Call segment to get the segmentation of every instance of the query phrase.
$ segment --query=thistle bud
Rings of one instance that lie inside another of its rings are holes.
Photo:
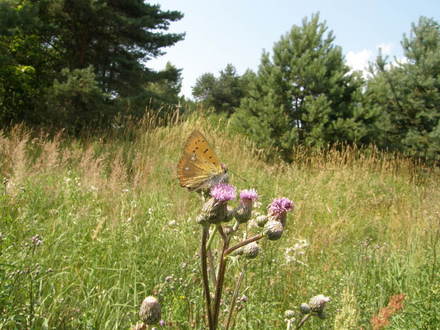
[[[248,259],[253,259],[257,257],[260,251],[260,247],[259,246],[256,242],[252,242],[243,247],[243,256],[247,258]]]
[[[222,222],[227,216],[228,211],[226,203],[220,202],[214,198],[210,198],[210,199],[206,201],[202,208],[200,215],[196,219],[197,223],[202,225],[210,223],[214,224]]]
[[[255,221],[259,227],[264,227],[268,220],[268,217],[265,215],[261,215],[257,217],[256,217]]]
[[[144,323],[148,325],[152,325],[157,323],[160,321],[161,317],[161,307],[157,299],[158,298],[156,298],[152,296],[147,296],[144,300],[141,305],[139,315],[141,319]]]
[[[239,205],[234,211],[234,216],[238,223],[246,223],[251,217],[251,207],[248,207],[244,205]]]
[[[224,218],[222,221],[223,222],[228,222],[232,220],[235,214],[235,210],[232,207],[228,206],[227,206]]]
[[[278,240],[282,235],[284,228],[281,222],[274,220],[270,220],[265,224],[264,228],[264,232],[265,234],[269,240]]]
[[[286,310],[284,313],[284,315],[286,319],[290,319],[294,318],[296,313],[292,310]]]
[[[332,299],[321,294],[316,296],[315,296],[310,299],[309,304],[311,311],[319,313],[322,313],[327,302],[328,302]]]
[[[303,303],[300,305],[300,309],[301,313],[305,314],[309,314],[311,311],[311,309],[310,307],[307,303]]]

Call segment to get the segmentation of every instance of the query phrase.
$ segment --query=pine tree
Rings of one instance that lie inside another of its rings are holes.
[[[280,150],[288,160],[292,147],[299,144],[320,147],[339,142],[366,143],[368,138],[375,113],[366,113],[361,104],[361,90],[362,80],[358,73],[350,73],[350,69],[345,64],[341,48],[334,45],[334,36],[327,28],[325,22],[319,22],[319,15],[315,14],[309,20],[304,18],[302,26],[295,26],[274,45],[272,58],[268,52],[263,53],[257,76],[250,88],[249,95],[242,100],[240,108],[233,118],[233,124],[240,131],[252,137],[261,147],[274,147]]]
[[[114,109],[114,105],[120,105],[120,110],[127,111],[126,104],[131,103],[132,114],[142,114],[153,95],[145,86],[175,78],[178,85],[179,75],[166,70],[158,72],[148,68],[148,61],[162,54],[164,49],[183,39],[184,34],[166,33],[171,22],[181,19],[184,15],[177,11],[162,11],[159,5],[150,4],[142,0],[7,0],[0,3],[0,120],[4,123],[25,121],[31,124],[41,124],[47,121],[60,125],[58,112],[66,111],[55,107],[67,103],[66,96],[78,97],[70,104],[86,105],[77,100],[98,96],[93,104],[100,107],[92,112],[98,115],[95,122],[102,122],[102,118],[109,118]],[[68,83],[76,79],[87,80],[92,93],[77,95],[85,90]],[[77,115],[90,125],[90,110],[86,107],[78,110]],[[54,98],[54,90],[62,91]],[[52,107],[47,109],[48,101]],[[98,94],[96,88],[101,89]],[[74,115],[70,110],[66,112]],[[72,88],[71,92],[65,89]]]
[[[192,93],[196,100],[201,103],[207,108],[211,108],[218,113],[224,113],[230,116],[240,104],[241,99],[245,96],[248,88],[248,83],[249,79],[252,79],[253,73],[251,70],[246,71],[241,77],[237,72],[235,68],[232,64],[228,64],[225,69],[220,71],[219,76],[215,77],[212,73],[206,73],[199,77],[197,80]]]
[[[374,68],[374,76],[369,82],[366,95],[370,106],[375,107],[382,112],[382,125],[383,133],[378,141],[382,147],[403,152],[408,155],[434,160],[440,160],[440,26],[435,20],[421,17],[417,24],[413,24],[410,35],[403,38],[402,44],[406,61],[396,61],[392,64],[388,63],[386,58],[379,55]]]

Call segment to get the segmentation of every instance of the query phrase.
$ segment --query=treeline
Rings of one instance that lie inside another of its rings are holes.
[[[154,111],[165,115],[176,107],[193,108],[198,105],[229,118],[231,128],[252,138],[259,147],[276,149],[289,161],[292,149],[297,145],[319,148],[343,144],[363,146],[373,144],[383,149],[429,160],[440,161],[440,23],[422,16],[402,41],[404,60],[390,59],[379,54],[375,62],[371,63],[368,76],[352,71],[347,65],[341,48],[335,44],[335,37],[318,15],[313,15],[281,37],[270,52],[264,52],[257,72],[249,70],[240,76],[231,63],[216,76],[212,73],[202,74],[193,88],[194,102],[179,96],[182,82],[181,70],[169,63],[161,72],[148,68],[148,61],[163,54],[163,49],[184,39],[184,34],[168,33],[169,25],[183,17],[179,11],[161,11],[160,6],[139,0],[116,1],[112,0],[0,0],[0,124],[4,127],[24,122],[28,125],[61,128],[74,133],[85,129],[107,127],[116,119],[127,117],[136,118],[144,116],[146,111]]]
[[[153,5],[137,0],[114,1],[110,0],[93,1],[89,0],[0,0],[0,122],[3,126],[23,122],[32,126],[62,127],[75,132],[82,129],[108,125],[115,116],[143,116],[146,107],[157,108],[178,103],[181,83],[181,71],[169,63],[163,71],[158,72],[148,68],[147,61],[164,53],[162,49],[173,45],[184,38],[184,34],[166,33],[170,23],[181,19],[184,15],[177,11],[162,11],[158,5]]]
[[[304,19],[301,26],[295,26],[274,45],[271,53],[264,52],[257,72],[248,71],[239,76],[233,65],[228,65],[217,77],[210,72],[200,76],[193,89],[193,96],[206,107],[229,116],[233,128],[249,136],[262,148],[275,147],[289,161],[292,148],[298,145],[322,148],[339,144],[355,144],[361,146],[374,144],[380,148],[427,160],[440,161],[440,26],[435,20],[423,17],[412,27],[409,35],[404,35],[402,42],[404,60],[388,59],[379,53],[375,62],[370,65],[368,77],[364,77],[361,72],[354,72],[347,66],[341,48],[334,43],[334,36],[317,14],[308,19]]]

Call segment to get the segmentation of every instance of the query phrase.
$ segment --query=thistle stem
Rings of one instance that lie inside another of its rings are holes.
[[[212,314],[213,324],[213,329],[216,330],[218,325],[218,319],[221,299],[224,281],[225,276],[227,259],[225,257],[225,253],[228,248],[229,240],[223,231],[221,226],[217,226],[218,230],[220,234],[223,239],[223,245],[222,252],[220,257],[220,261],[217,279],[217,283],[213,308]]]
[[[311,316],[312,314],[310,313],[306,315],[301,319],[301,320],[297,326],[296,329],[300,329],[304,324]]]
[[[210,330],[215,330],[213,324],[213,320],[211,312],[211,298],[209,290],[209,280],[208,276],[207,257],[207,252],[206,245],[208,237],[209,231],[209,226],[204,226],[202,231],[201,250],[200,254],[201,258],[202,275],[204,291],[206,300],[206,305],[208,321],[208,325]]]
[[[248,244],[259,240],[265,236],[263,234],[259,234],[244,240],[239,243],[236,244],[236,245],[229,248],[225,251],[224,250],[224,255],[225,257],[237,249]]]

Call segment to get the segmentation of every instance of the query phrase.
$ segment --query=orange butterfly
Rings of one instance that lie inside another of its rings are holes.
[[[183,154],[177,166],[177,172],[181,187],[187,187],[191,191],[207,190],[217,183],[227,182],[228,178],[226,166],[220,163],[215,153],[208,143],[205,138],[198,130],[194,130],[187,140],[183,152]]]

